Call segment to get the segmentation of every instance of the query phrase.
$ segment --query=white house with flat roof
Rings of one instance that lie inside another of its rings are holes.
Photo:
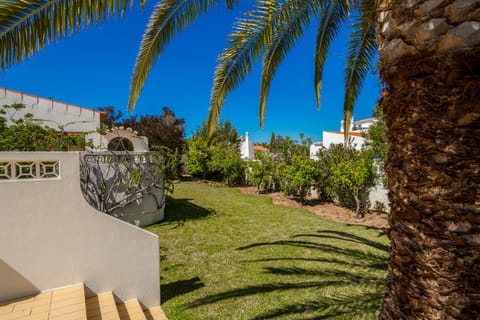
[[[317,154],[320,149],[325,148],[329,148],[333,144],[342,144],[345,142],[344,133],[344,121],[342,120],[340,124],[340,131],[322,131],[322,141],[316,142],[310,145],[310,159],[318,160]],[[349,140],[349,144],[359,151],[362,148],[365,142],[365,137],[364,139],[363,134],[367,132],[369,127],[377,120],[374,118],[369,118],[356,121],[352,118],[351,124],[350,126],[348,136]]]

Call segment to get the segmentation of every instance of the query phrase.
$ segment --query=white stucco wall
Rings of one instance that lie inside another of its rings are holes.
[[[331,144],[343,144],[344,142],[344,133],[323,131],[322,135],[323,139],[323,144],[325,148],[329,148]],[[349,137],[351,145],[355,148],[355,149],[360,150],[365,142],[365,139],[362,137],[351,135]]]
[[[23,118],[25,114],[29,113],[33,115],[33,118],[39,120],[38,123],[52,128],[61,131],[59,126],[63,126],[63,130],[66,132],[88,133],[86,140],[91,140],[94,145],[100,144],[100,135],[95,130],[100,127],[100,112],[96,110],[80,107],[75,105],[44,98],[3,88],[0,88],[0,105],[11,105],[17,103],[25,104],[25,108],[17,110],[11,110],[4,116],[8,119],[12,118],[17,119]]]
[[[388,196],[388,191],[379,181],[376,186],[372,189],[370,190],[368,199],[370,203],[370,207],[371,209],[375,209],[378,204],[382,205],[385,212],[390,212],[390,208]]]
[[[319,160],[318,155],[318,151],[322,149],[323,147],[323,143],[321,142],[316,142],[312,144],[311,143],[309,150],[310,158],[316,161]]]
[[[80,190],[79,169],[79,154],[75,152],[0,152],[0,165],[10,161],[59,161],[60,176],[46,179],[0,180],[0,254],[0,301],[18,297],[49,289],[82,282],[94,292],[114,291],[119,298],[127,300],[137,297],[147,308],[160,304],[159,267],[159,241],[156,235],[94,210],[83,198]]]

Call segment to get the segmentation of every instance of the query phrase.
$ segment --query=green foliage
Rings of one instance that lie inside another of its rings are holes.
[[[319,183],[317,186],[325,196],[338,201],[343,205],[354,210],[360,215],[366,204],[366,198],[368,194],[368,189],[374,186],[375,182],[375,168],[372,160],[368,152],[358,150],[340,145],[331,145],[329,149],[319,151],[319,165],[322,169],[320,175]]]
[[[219,128],[213,137],[209,140],[207,135],[207,131],[205,125],[197,130],[192,139],[188,141],[187,159],[186,167],[189,174],[201,178],[224,182],[230,184],[243,183],[245,176],[245,162],[241,160],[238,148],[238,143],[239,139],[236,128],[231,125],[230,120],[223,123],[219,124]]]
[[[236,149],[232,148],[225,148],[219,144],[214,146],[210,146],[210,150],[211,158],[208,164],[208,168],[211,174],[220,177],[220,179],[228,184],[233,184],[242,183],[244,180],[246,164],[240,157],[239,153]]]
[[[268,190],[275,190],[277,185],[279,185],[278,180],[278,162],[275,156],[271,153],[267,153],[256,151],[255,156],[256,161],[252,161],[248,162],[247,177],[248,175],[248,182],[257,185],[257,193],[259,193],[261,187]]]
[[[377,106],[374,111],[374,116],[377,120],[369,127],[368,132],[366,139],[365,148],[374,159],[378,161],[382,164],[386,162],[387,157],[388,145],[388,141],[386,135],[387,127],[383,118],[383,113],[380,107]]]
[[[210,158],[209,147],[207,141],[202,139],[193,139],[187,141],[188,150],[187,151],[187,160],[186,167],[187,171],[190,175],[198,177],[207,178],[208,170],[208,165]]]
[[[178,150],[180,154],[184,150],[185,144],[184,134],[185,130],[185,120],[182,118],[177,118],[172,110],[167,107],[162,107],[162,115],[144,115],[139,118],[136,115],[124,120],[115,122],[117,126],[129,127],[137,131],[141,136],[147,136],[150,148],[153,151],[159,150],[164,147],[168,148],[172,151]]]
[[[74,135],[68,135],[64,132],[59,132],[46,126],[38,125],[39,120],[35,120],[31,114],[26,114],[23,118],[15,119],[12,117],[7,118],[9,111],[13,111],[25,108],[23,104],[14,104],[12,105],[3,105],[0,109],[0,151],[63,151],[68,150],[69,146],[73,146],[84,147],[86,143],[84,134]]]
[[[193,139],[201,139],[209,142],[209,144],[216,145],[220,145],[228,147],[238,146],[240,138],[238,131],[231,123],[229,119],[224,122],[220,122],[217,127],[214,133],[209,138],[208,133],[207,126],[205,123],[193,134]]]
[[[292,157],[290,164],[282,163],[279,169],[281,173],[282,181],[282,188],[285,193],[299,196],[302,204],[304,204],[305,198],[310,193],[310,188],[315,185],[320,175],[319,169],[316,162],[309,158],[296,155]]]
[[[271,152],[279,156],[281,160],[287,163],[290,163],[293,156],[298,155],[305,157],[309,157],[309,147],[311,143],[311,138],[305,138],[302,132],[299,136],[300,140],[301,141],[295,140],[288,136],[276,135],[273,132],[270,142],[270,152]]]
[[[385,186],[387,185],[386,177],[384,169],[384,166],[387,160],[389,145],[386,134],[387,130],[387,127],[383,118],[383,113],[380,107],[378,105],[374,111],[374,117],[378,120],[370,126],[368,132],[364,146],[365,151],[373,160],[378,172],[377,177],[380,182]]]

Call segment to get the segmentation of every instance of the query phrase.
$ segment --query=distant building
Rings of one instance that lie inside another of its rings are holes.
[[[255,152],[259,152],[268,153],[269,151],[269,149],[261,145],[254,145],[254,150]]]
[[[340,131],[323,131],[322,136],[322,141],[313,143],[310,147],[310,159],[318,160],[317,154],[320,149],[325,148],[329,148],[333,144],[342,144],[345,142],[344,133],[344,122],[343,119],[340,123]],[[352,118],[348,134],[349,140],[349,144],[356,149],[360,150],[365,143],[365,139],[362,135],[367,132],[369,127],[377,120],[374,118],[369,118],[356,121]]]
[[[317,154],[319,153],[317,152],[323,148],[323,143],[321,140],[320,142],[316,142],[310,145],[310,158],[316,160],[318,160]]]

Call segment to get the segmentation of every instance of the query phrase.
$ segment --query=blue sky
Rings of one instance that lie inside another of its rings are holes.
[[[90,108],[111,105],[125,113],[130,79],[140,41],[154,1],[150,1],[143,13],[137,9],[130,10],[123,18],[114,18],[102,24],[74,34],[51,45],[23,63],[0,74],[0,86]],[[338,130],[342,118],[343,94],[343,71],[345,60],[346,30],[334,43],[325,69],[321,111],[316,110],[313,82],[313,59],[316,27],[313,23],[282,65],[272,83],[268,101],[264,128],[260,130],[258,112],[260,69],[257,64],[250,76],[228,97],[221,116],[223,120],[230,119],[242,135],[247,131],[254,141],[269,141],[272,131],[277,134],[288,135],[297,140],[300,132],[319,142],[323,130]],[[185,118],[187,125],[186,136],[190,135],[205,119],[208,113],[209,96],[217,57],[224,47],[235,18],[239,16],[239,12],[249,8],[243,5],[232,13],[220,8],[200,17],[196,22],[174,38],[163,55],[157,61],[147,81],[134,113],[139,114],[160,114],[162,106],[168,106],[180,118]],[[355,120],[370,117],[380,91],[380,85],[376,75],[371,75],[367,79],[354,111]]]

